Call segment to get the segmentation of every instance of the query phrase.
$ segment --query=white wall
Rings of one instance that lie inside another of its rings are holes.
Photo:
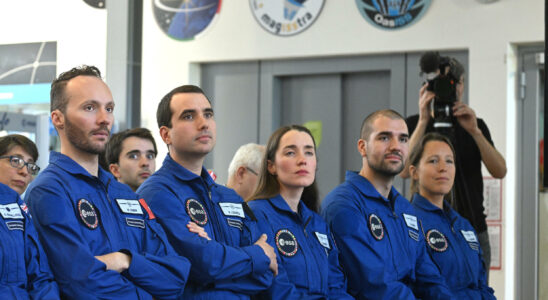
[[[292,58],[317,56],[363,55],[380,53],[420,51],[435,49],[467,49],[469,53],[469,103],[489,125],[496,146],[507,158],[508,166],[515,166],[514,129],[515,115],[514,95],[515,45],[541,42],[544,38],[544,0],[501,0],[492,4],[482,4],[475,0],[433,0],[431,6],[421,20],[407,28],[396,31],[388,31],[377,29],[364,20],[358,11],[354,0],[327,0],[320,16],[312,26],[301,34],[290,37],[279,37],[269,34],[258,25],[251,13],[248,2],[244,0],[223,1],[219,19],[207,33],[196,40],[187,42],[176,41],[164,35],[156,24],[152,10],[152,0],[144,0],[142,100],[143,125],[151,129],[160,143],[155,118],[157,104],[161,97],[174,87],[187,83],[197,83],[198,73],[194,63],[202,62]],[[106,58],[106,11],[92,8],[80,0],[61,0],[49,1],[37,0],[15,1],[2,0],[0,4],[0,29],[0,44],[22,43],[41,41],[58,41],[58,73],[80,64],[94,64],[105,72]],[[503,245],[503,270],[491,273],[491,283],[499,299],[513,299],[513,223],[515,175],[512,167],[505,181],[505,215]],[[165,154],[165,147],[160,146],[160,161]]]
[[[198,83],[199,75],[194,63],[202,62],[275,59],[321,56],[357,55],[396,52],[408,52],[435,49],[467,49],[469,53],[469,103],[491,128],[492,137],[499,151],[504,155],[515,151],[506,147],[513,147],[514,135],[513,127],[507,127],[507,121],[515,122],[514,99],[513,94],[507,94],[515,69],[515,64],[507,65],[507,58],[515,62],[514,51],[515,45],[544,41],[544,0],[503,0],[490,4],[482,4],[475,0],[433,0],[431,6],[422,19],[409,27],[398,31],[386,31],[375,28],[362,18],[353,0],[326,1],[321,14],[314,24],[301,34],[290,37],[279,37],[268,33],[259,26],[250,11],[247,0],[223,1],[219,19],[207,33],[196,40],[188,42],[176,41],[163,34],[155,23],[151,2],[145,4],[144,17],[143,60],[143,124],[156,131],[155,111],[160,98],[173,88],[185,83]],[[504,209],[506,219],[503,223],[503,270],[491,272],[491,283],[499,299],[513,299],[514,254],[513,227],[506,227],[507,223],[514,224],[513,215],[515,182],[504,181]],[[513,166],[514,157],[507,157],[508,165]],[[508,178],[515,178],[512,173]]]

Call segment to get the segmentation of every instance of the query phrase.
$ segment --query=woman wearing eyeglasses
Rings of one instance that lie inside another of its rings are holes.
[[[353,299],[346,292],[346,282],[338,260],[338,251],[325,221],[316,213],[319,205],[315,179],[317,158],[315,141],[307,128],[297,125],[280,127],[271,136],[268,142],[259,177],[258,187],[248,203],[256,215],[260,227],[268,236],[269,241],[277,249],[279,274],[275,278],[271,287],[258,298],[271,299]]]
[[[439,267],[442,275],[457,299],[495,299],[494,292],[487,284],[478,238],[476,233],[470,223],[453,209],[445,199],[453,187],[456,169],[454,149],[449,140],[444,136],[434,133],[429,133],[422,138],[409,155],[411,181],[411,191],[414,192],[412,203],[416,209],[417,215],[421,221],[421,225],[430,255]]]
[[[29,139],[24,136],[16,134],[12,134],[4,137],[0,137],[0,183],[7,185],[14,190],[20,195],[25,191],[28,185],[32,180],[34,175],[37,175],[40,169],[35,163],[38,158],[38,151],[36,145]]]
[[[3,262],[0,266],[0,299],[59,299],[59,291],[48,264],[47,259],[29,215],[27,207],[20,197],[39,170],[39,167],[34,164],[38,157],[38,152],[34,143],[23,135],[13,135],[0,137],[0,216],[0,258]]]

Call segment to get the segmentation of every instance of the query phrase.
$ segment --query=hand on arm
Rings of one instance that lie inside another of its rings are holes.
[[[474,111],[469,106],[462,102],[458,101],[453,107],[453,114],[461,126],[472,136],[478,147],[480,152],[481,158],[487,169],[493,177],[501,179],[506,175],[506,163],[504,158],[488,140],[483,134],[482,130],[478,126],[477,118]]]
[[[121,273],[129,268],[131,261],[131,256],[121,252],[114,252],[103,255],[97,256],[94,257],[102,262],[107,266],[107,270],[112,270]]]
[[[191,232],[198,234],[199,236],[208,240],[211,240],[208,235],[204,228],[200,226],[193,222],[189,222],[187,225],[188,230]]]
[[[266,256],[270,259],[270,263],[269,267],[272,271],[276,277],[277,273],[278,275],[278,268],[275,251],[274,250],[266,241],[267,239],[267,235],[262,233],[261,237],[253,244],[257,245],[262,248]]]

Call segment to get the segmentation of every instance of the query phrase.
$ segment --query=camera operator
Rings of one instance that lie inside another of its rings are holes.
[[[483,120],[476,117],[474,110],[462,102],[464,87],[464,68],[455,58],[442,57],[436,52],[427,52],[421,58],[421,74],[425,72],[428,81],[421,88],[419,92],[419,114],[408,117],[406,121],[411,136],[409,143],[410,151],[415,147],[420,139],[427,133],[435,131],[443,134],[449,137],[455,146],[457,168],[454,191],[449,201],[458,213],[469,220],[478,234],[480,245],[483,251],[483,258],[487,272],[489,271],[491,256],[486,220],[483,203],[483,178],[481,170],[482,161],[491,175],[496,178],[502,179],[506,173],[506,161],[494,146],[487,126]],[[409,177],[408,164],[400,175],[404,178]]]

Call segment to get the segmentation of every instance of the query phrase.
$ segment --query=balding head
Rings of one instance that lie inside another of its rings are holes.
[[[360,135],[360,138],[368,141],[370,136],[373,131],[373,127],[372,125],[374,121],[378,118],[382,116],[389,118],[393,120],[404,120],[403,116],[397,112],[393,110],[389,109],[385,109],[383,110],[379,110],[372,113],[366,117],[362,123]]]

